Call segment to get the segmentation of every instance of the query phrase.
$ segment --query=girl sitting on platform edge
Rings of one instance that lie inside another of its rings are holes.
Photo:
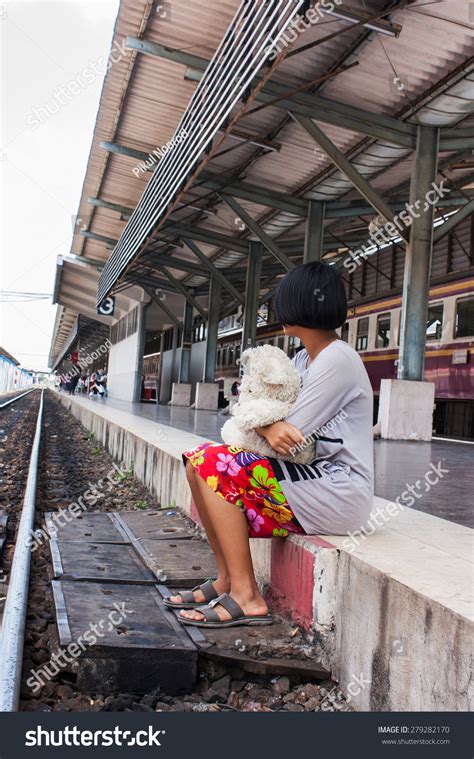
[[[287,419],[257,430],[275,452],[275,458],[264,458],[252,452],[216,443],[205,443],[183,455],[192,496],[216,560],[218,577],[192,590],[171,596],[165,603],[181,610],[178,619],[184,624],[205,627],[268,624],[272,622],[267,605],[257,586],[250,551],[249,538],[284,538],[291,534],[343,534],[360,528],[369,517],[373,498],[373,445],[372,428],[373,400],[372,389],[361,358],[335,331],[344,324],[347,314],[347,300],[341,276],[334,266],[313,262],[296,267],[283,278],[276,296],[276,312],[286,335],[298,337],[305,347],[293,359],[303,381],[300,393]],[[316,440],[316,455],[311,465],[294,464],[277,459],[310,437]],[[332,430],[321,435],[321,428]]]

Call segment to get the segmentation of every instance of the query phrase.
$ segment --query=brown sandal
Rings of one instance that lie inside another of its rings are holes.
[[[197,609],[204,617],[204,619],[198,620],[189,619],[179,614],[178,619],[181,623],[198,627],[204,627],[215,628],[245,625],[249,626],[254,625],[267,625],[273,623],[273,618],[270,614],[257,616],[245,615],[242,609],[236,601],[228,593],[224,593],[211,601],[206,607],[202,605]],[[218,614],[213,608],[216,604],[220,604],[231,615],[231,619],[227,620],[221,620]]]
[[[180,595],[182,600],[181,602],[171,602],[170,597],[163,600],[164,605],[170,608],[185,609],[192,609],[201,606],[206,602],[210,602],[218,597],[218,594],[211,580],[209,580],[204,583],[195,587],[191,590],[185,590],[177,592],[173,595]],[[201,590],[205,598],[205,602],[201,601],[196,601],[193,594],[196,590]]]

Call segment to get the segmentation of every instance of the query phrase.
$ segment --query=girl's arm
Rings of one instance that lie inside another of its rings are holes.
[[[256,432],[262,437],[264,437],[271,447],[277,454],[284,455],[289,455],[292,448],[299,443],[304,442],[304,437],[301,431],[292,424],[285,421],[279,421],[264,427],[260,427],[256,428]]]

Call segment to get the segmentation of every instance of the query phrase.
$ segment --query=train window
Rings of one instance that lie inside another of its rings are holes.
[[[474,336],[474,295],[457,301],[456,306],[455,338]]]
[[[280,336],[277,340],[277,347],[281,349],[282,351],[284,348],[284,344],[285,340],[284,336]]]
[[[443,304],[437,304],[429,306],[428,311],[426,334],[426,340],[437,340],[441,339],[443,316]]]
[[[239,362],[240,357],[241,353],[241,347],[240,345],[236,345],[235,350],[235,364],[237,365]]]
[[[234,364],[234,346],[230,346],[228,350],[228,364],[229,366],[233,366]]]
[[[367,349],[368,341],[369,319],[367,316],[358,320],[357,330],[356,349],[358,351],[362,351]]]
[[[222,352],[222,366],[225,367],[227,366],[227,355],[228,353],[227,348],[224,348]]]
[[[391,317],[390,313],[385,313],[377,316],[376,348],[385,348],[389,346],[390,336],[391,321]]]
[[[341,330],[341,340],[348,342],[349,338],[349,322],[347,321],[342,325]]]
[[[221,366],[221,351],[222,350],[218,349],[216,355],[216,366],[219,367]]]

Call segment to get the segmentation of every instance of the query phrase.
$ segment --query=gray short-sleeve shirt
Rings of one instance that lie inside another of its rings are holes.
[[[311,363],[306,350],[300,351],[293,361],[302,379],[301,392],[286,420],[300,429],[316,451],[313,464],[299,465],[272,459],[276,474],[288,502],[305,531],[311,534],[342,534],[362,527],[369,516],[373,499],[373,394],[368,376],[360,356],[345,342],[337,340],[329,344]]]

